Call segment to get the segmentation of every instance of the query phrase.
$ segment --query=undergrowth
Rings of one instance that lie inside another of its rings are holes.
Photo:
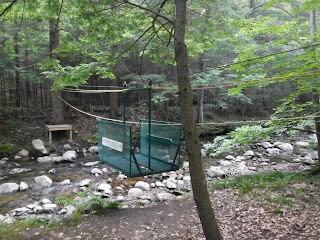
[[[53,230],[60,226],[56,225],[49,225],[47,221],[43,221],[33,218],[28,218],[24,220],[17,220],[12,223],[8,224],[9,223],[0,223],[0,239],[6,239],[4,240],[12,239],[16,239],[19,237],[20,233],[29,228],[35,228],[40,229],[41,227],[41,232],[43,232],[43,233],[48,230]],[[40,236],[41,233],[39,233],[39,238]]]
[[[259,141],[269,141],[277,136],[283,134],[287,134],[289,138],[292,138],[300,133],[299,129],[303,130],[307,126],[315,125],[313,120],[303,120],[303,121],[292,123],[294,122],[282,122],[280,124],[273,122],[266,123],[263,125],[255,125],[249,126],[249,125],[238,127],[234,130],[224,136],[220,136],[216,137],[212,143],[206,144],[202,151],[203,156],[208,155],[214,157],[226,152],[239,149],[244,146],[248,145],[249,143],[253,143]],[[293,127],[296,130],[289,130]]]
[[[214,180],[211,185],[213,189],[220,189],[231,188],[241,196],[248,196],[257,200],[265,204],[271,204],[275,212],[280,212],[282,206],[291,206],[294,198],[301,196],[306,189],[305,189],[304,185],[300,186],[303,182],[306,186],[310,185],[314,185],[320,188],[320,175],[314,175],[310,174],[290,173],[286,173],[274,171],[267,174],[256,174],[244,176],[240,176],[230,179]],[[289,190],[291,194],[289,198],[287,194]]]

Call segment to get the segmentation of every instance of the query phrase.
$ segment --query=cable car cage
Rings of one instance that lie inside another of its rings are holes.
[[[109,121],[98,120],[98,131],[99,157],[100,161],[107,164],[120,171],[129,177],[135,177],[171,171],[179,169],[180,161],[180,146],[181,124],[169,122],[151,120],[151,94],[152,86],[150,82],[148,88],[126,89],[126,85],[124,82],[123,101],[124,106],[123,115],[123,123],[117,123]],[[148,119],[142,119],[139,124],[140,130],[137,142],[133,145],[132,136],[131,125],[126,124],[126,93],[133,91],[140,91],[146,89],[149,93],[149,108]]]

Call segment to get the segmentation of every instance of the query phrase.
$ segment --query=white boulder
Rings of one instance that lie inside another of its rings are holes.
[[[296,142],[295,145],[296,146],[300,148],[308,148],[310,144],[308,143],[310,142],[304,142],[298,141],[300,142]]]
[[[19,185],[15,183],[3,183],[5,184],[1,184],[0,187],[0,193],[9,193],[14,192],[19,190]]]
[[[135,188],[139,188],[144,191],[148,191],[150,190],[150,186],[149,183],[142,181],[138,181],[137,183],[136,181]]]
[[[212,166],[208,169],[207,170],[207,175],[212,178],[221,177],[225,175],[226,174],[224,170],[221,167],[217,166]]]
[[[253,157],[254,157],[254,152],[251,150],[246,151],[243,155],[245,158],[249,159]]]
[[[19,157],[25,158],[29,156],[29,152],[26,150],[24,149],[20,151],[17,155],[21,156]]]
[[[52,162],[52,158],[49,156],[46,156],[42,157],[38,157],[37,160],[39,163],[47,163]]]
[[[88,187],[92,182],[92,180],[90,179],[87,179],[80,181],[79,184],[80,187]]]
[[[32,171],[32,169],[26,168],[15,168],[11,170],[10,170],[9,174],[17,174],[27,172]]]
[[[34,148],[39,151],[43,154],[47,154],[48,153],[47,150],[44,145],[41,139],[34,139],[32,142],[32,144],[33,148]]]
[[[133,198],[137,198],[141,196],[142,194],[143,196],[144,191],[142,189],[138,188],[131,188],[128,192],[128,197]]]
[[[231,155],[228,155],[224,158],[227,160],[231,161],[235,160],[235,157]]]
[[[68,150],[67,151],[72,149],[73,148],[69,145],[71,144],[66,144],[63,146],[64,150]]]
[[[159,181],[158,180],[155,184],[156,187],[165,187],[165,184]]]
[[[56,211],[58,209],[58,205],[57,204],[53,204],[52,203],[48,204],[45,204],[42,206],[45,212],[51,213]]]
[[[65,160],[63,156],[55,156],[51,158],[52,162],[56,163],[63,162]]]
[[[89,147],[88,151],[91,153],[98,153],[98,146],[93,146]]]
[[[97,176],[98,175],[104,174],[103,173],[100,169],[96,168],[94,168],[91,170],[91,174],[93,174]]]
[[[20,191],[23,191],[29,189],[29,185],[26,183],[22,181],[21,180],[19,187]]]
[[[284,151],[291,152],[293,151],[293,146],[289,143],[281,143],[283,144],[279,144],[277,147]]]
[[[110,184],[102,183],[104,184],[100,184],[97,188],[98,191],[103,191],[104,192],[108,191],[112,189],[112,186]]]
[[[60,185],[69,185],[71,183],[70,179],[67,179],[61,182],[60,181]]]
[[[274,145],[269,142],[263,142],[262,141],[261,146],[266,149],[268,148],[272,148],[273,146]]]
[[[170,193],[164,192],[160,193],[158,193],[155,198],[156,201],[161,201],[159,202],[166,201],[171,201],[176,199],[176,196]]]
[[[53,182],[50,178],[45,175],[41,175],[43,176],[39,176],[34,178],[36,183],[42,186],[47,186],[45,187],[51,186]]]
[[[73,150],[68,150],[70,151],[65,152],[63,155],[64,160],[66,161],[75,162],[77,159],[77,152]]]
[[[99,164],[101,162],[99,161],[96,161],[92,162],[88,162],[83,165],[86,167],[91,167]]]

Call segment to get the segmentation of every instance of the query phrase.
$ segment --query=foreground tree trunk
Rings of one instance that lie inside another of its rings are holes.
[[[175,32],[174,39],[175,57],[177,64],[177,73],[179,92],[179,96],[181,112],[181,116],[186,143],[186,148],[190,166],[190,170],[193,193],[198,212],[206,239],[214,240],[218,240],[222,239],[211,204],[206,181],[205,175],[202,164],[201,150],[192,102],[193,102],[189,71],[189,66],[187,49],[185,43],[186,10],[186,0],[176,0],[176,11]]]
[[[53,53],[53,52],[59,45],[59,18],[55,19],[51,19],[49,22],[49,28],[50,32],[49,41],[49,51],[50,59],[56,59],[58,58],[57,54]],[[55,91],[51,91],[51,95],[52,113],[52,123],[55,124],[59,124],[63,122],[64,121],[63,108],[63,104],[59,97],[60,95],[61,97],[61,92]]]

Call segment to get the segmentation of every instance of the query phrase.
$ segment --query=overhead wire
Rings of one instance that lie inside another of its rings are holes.
[[[313,118],[320,117],[320,115],[316,115],[318,116],[308,116],[294,117],[288,118],[268,119],[252,121],[247,121],[229,122],[225,122],[221,123],[217,122],[205,123],[197,123],[197,125],[208,125],[223,126],[240,124],[259,123],[269,122],[276,121],[282,121],[295,120],[308,119]],[[83,111],[78,108],[75,107],[66,101],[61,97],[59,96],[60,99],[66,104],[75,110],[86,115],[99,119],[115,122],[122,123],[125,121],[121,120],[120,120],[108,118],[96,115]],[[152,125],[182,125],[179,123],[156,123],[152,123]],[[147,123],[136,122],[130,121],[126,121],[127,124],[149,124]]]

